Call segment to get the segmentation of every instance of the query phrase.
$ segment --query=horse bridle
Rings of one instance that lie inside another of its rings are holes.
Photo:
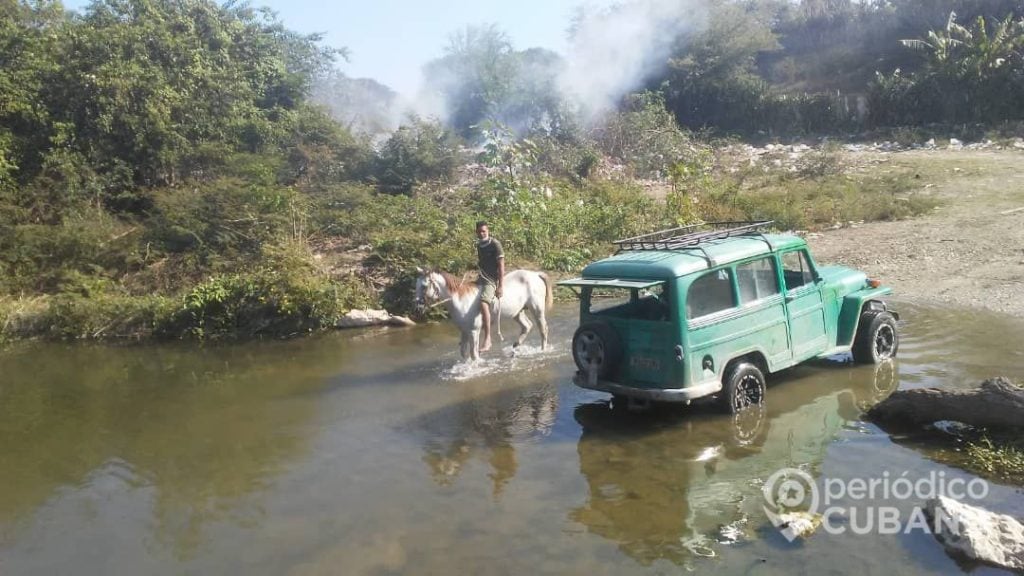
[[[447,303],[451,301],[451,297],[441,300],[440,300],[428,305],[426,302],[426,290],[424,289],[423,293],[418,295],[415,303],[417,308],[421,313],[426,310],[435,308],[436,307]],[[428,275],[423,276],[425,284],[430,284],[432,292],[439,292],[433,279]]]

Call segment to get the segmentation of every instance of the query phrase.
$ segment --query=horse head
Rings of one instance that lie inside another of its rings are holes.
[[[417,278],[415,288],[415,303],[417,313],[421,314],[425,311],[427,307],[432,305],[441,299],[441,290],[439,284],[439,275],[421,268],[417,268]]]

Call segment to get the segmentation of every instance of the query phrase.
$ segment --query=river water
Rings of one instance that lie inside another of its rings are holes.
[[[471,369],[457,363],[458,336],[451,325],[341,332],[294,341],[200,346],[187,344],[131,346],[24,344],[0,352],[0,574],[677,574],[684,570],[758,574],[1000,573],[955,561],[928,533],[837,535],[821,532],[791,544],[767,521],[761,487],[776,470],[795,466],[815,476],[840,479],[942,473],[945,478],[973,478],[860,420],[863,409],[899,387],[970,383],[998,374],[1024,381],[1024,323],[986,314],[904,304],[899,363],[861,368],[836,361],[798,367],[771,381],[766,409],[737,420],[702,407],[634,413],[611,409],[605,395],[573,387],[569,340],[575,324],[575,306],[561,303],[552,313],[552,350],[529,349],[514,359],[498,353]],[[1018,488],[992,483],[984,506],[1024,517],[1024,500]],[[920,501],[895,504],[906,514]]]

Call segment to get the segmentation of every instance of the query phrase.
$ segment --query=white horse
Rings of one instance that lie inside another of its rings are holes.
[[[446,272],[419,270],[416,285],[416,305],[422,308],[443,302],[447,304],[451,320],[457,325],[461,333],[460,347],[463,358],[479,359],[480,334],[482,326],[480,288],[476,282],[465,282]],[[500,315],[514,318],[521,327],[521,332],[513,346],[520,346],[533,326],[527,314],[533,317],[540,330],[542,350],[547,347],[548,329],[545,312],[552,304],[552,285],[545,273],[526,270],[516,270],[503,276],[503,295],[492,307],[491,321],[492,327],[498,315],[493,311],[500,304]]]

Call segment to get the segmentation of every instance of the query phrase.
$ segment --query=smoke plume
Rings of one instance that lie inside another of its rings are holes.
[[[571,40],[565,73],[560,77],[560,89],[565,97],[579,106],[585,115],[591,116],[614,107],[622,96],[638,87],[653,73],[664,66],[674,45],[688,36],[703,30],[707,24],[706,0],[636,0],[599,10],[581,9],[570,31]]]

